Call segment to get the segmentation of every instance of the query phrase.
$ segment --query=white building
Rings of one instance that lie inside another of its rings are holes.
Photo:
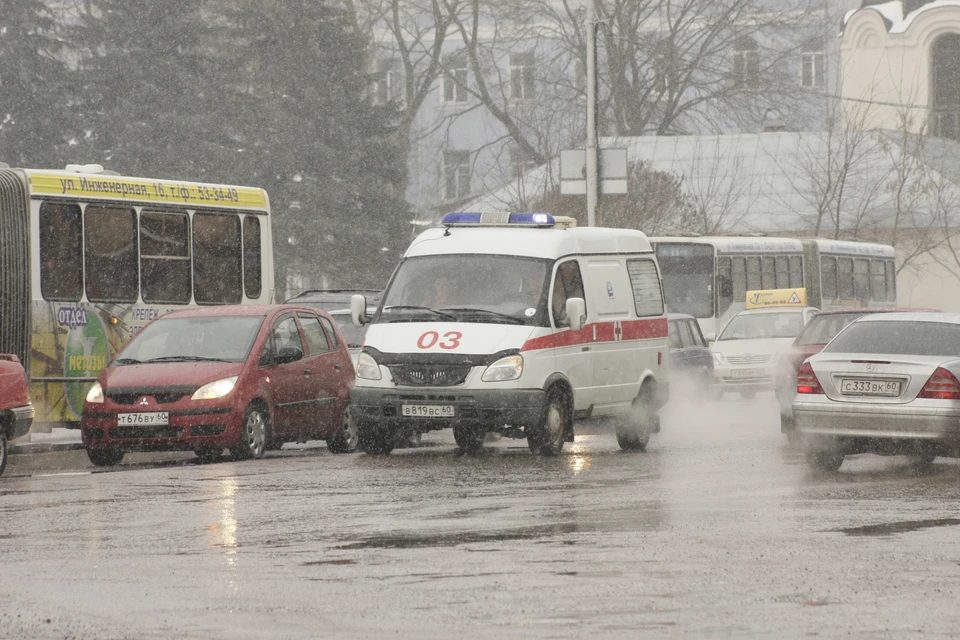
[[[952,139],[960,139],[960,10],[958,0],[913,0],[874,2],[866,0],[860,8],[845,14],[841,45],[842,91],[846,109],[867,128],[898,128],[905,122],[912,130]]]

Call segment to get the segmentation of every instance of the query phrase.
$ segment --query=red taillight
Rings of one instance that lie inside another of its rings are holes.
[[[809,362],[804,362],[800,367],[797,374],[797,394],[823,394],[823,391],[815,374]]]
[[[937,368],[918,395],[918,398],[937,399],[947,399],[956,400],[960,399],[960,381],[949,371],[941,367]]]

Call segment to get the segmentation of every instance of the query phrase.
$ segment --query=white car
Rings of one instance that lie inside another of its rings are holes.
[[[802,329],[820,310],[813,307],[787,307],[783,306],[741,311],[730,320],[712,345],[715,378],[714,393],[719,396],[728,391],[739,391],[744,398],[753,398],[757,392],[773,389],[777,353],[789,347]]]

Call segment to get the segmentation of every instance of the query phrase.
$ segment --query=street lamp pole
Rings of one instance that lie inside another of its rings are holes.
[[[585,0],[586,60],[585,78],[586,102],[586,140],[585,155],[587,218],[587,226],[596,226],[596,212],[598,200],[598,160],[596,114],[596,17],[595,0]]]

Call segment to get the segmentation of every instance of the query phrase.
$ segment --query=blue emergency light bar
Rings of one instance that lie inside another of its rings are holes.
[[[548,213],[504,212],[449,212],[442,218],[441,224],[445,226],[517,226],[540,227],[553,227],[556,223],[554,217]]]

